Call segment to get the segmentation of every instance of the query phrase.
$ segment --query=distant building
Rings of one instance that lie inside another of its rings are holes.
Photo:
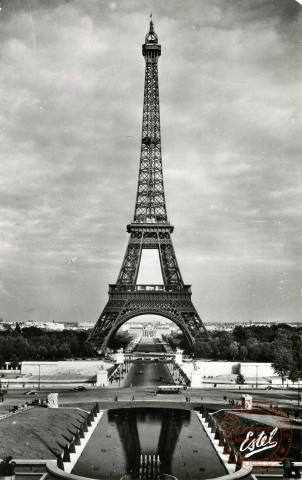
[[[273,322],[273,321],[268,322],[262,321],[255,321],[249,320],[245,322],[212,322],[206,323],[206,327],[208,331],[233,331],[233,330],[236,326],[240,325],[244,327],[259,326],[267,326],[269,327],[273,325],[277,325],[278,321]],[[289,323],[287,324],[293,327],[295,327],[299,325],[295,323]]]
[[[28,328],[33,327],[41,329],[47,331],[62,331],[66,328],[64,323],[50,322],[39,322],[31,320],[27,320],[29,321],[19,323],[21,330],[24,328]]]
[[[1,322],[0,325],[0,331],[5,331],[9,329],[10,329],[14,330],[16,326],[16,322]]]
[[[135,338],[148,337],[161,338],[162,334],[167,335],[171,334],[173,327],[171,323],[158,322],[156,323],[145,323],[127,322],[121,327],[121,331],[126,331],[130,334]]]
[[[78,322],[77,327],[77,329],[82,330],[92,329],[95,325],[95,322]]]

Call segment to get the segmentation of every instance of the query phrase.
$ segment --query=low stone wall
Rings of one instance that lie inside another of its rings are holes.
[[[278,383],[279,378],[275,373],[270,363],[243,363],[223,361],[209,361],[198,360],[194,361],[185,361],[179,365],[180,368],[183,372],[191,381],[193,372],[197,376],[199,373],[200,377],[199,384],[206,388],[208,383],[213,384],[213,383],[225,385],[233,383],[235,384],[238,373],[241,372],[246,379],[246,383],[252,384],[256,384],[256,379],[258,384]]]
[[[40,375],[72,374],[76,373],[85,376],[91,376],[96,375],[97,371],[103,368],[107,370],[115,364],[112,362],[105,362],[101,360],[70,360],[68,361],[56,361],[58,362],[44,361],[39,362],[37,361],[26,361],[22,362],[21,370],[21,374],[26,374],[37,375],[39,372],[39,365],[40,367]]]
[[[259,377],[271,376],[276,375],[270,363],[250,362],[244,363],[228,361],[206,361],[198,360],[194,363],[196,363],[197,367],[201,370],[204,376],[214,376],[223,375],[238,374],[239,370],[244,376],[256,376],[258,374]]]

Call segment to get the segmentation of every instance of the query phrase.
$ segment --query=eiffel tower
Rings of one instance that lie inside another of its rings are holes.
[[[122,265],[116,284],[109,285],[109,299],[95,326],[88,339],[90,343],[97,347],[100,353],[104,353],[110,339],[125,322],[134,317],[145,314],[155,314],[163,316],[172,321],[178,326],[191,346],[202,333],[208,334],[191,300],[191,286],[184,284],[173,247],[171,236],[174,228],[168,221],[166,207],[163,181],[161,147],[158,72],[158,60],[161,54],[161,48],[151,19],[149,29],[142,47],[142,54],[145,59],[145,80],[141,148],[139,175],[134,218],[127,228],[130,237]],[[141,285],[136,283],[143,249],[158,249],[164,285]]]

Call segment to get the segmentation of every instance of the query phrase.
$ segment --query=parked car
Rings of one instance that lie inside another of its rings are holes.
[[[86,388],[83,386],[80,386],[73,388],[72,391],[86,391]]]
[[[38,395],[39,393],[39,392],[35,390],[30,390],[32,391],[24,392],[24,395]]]

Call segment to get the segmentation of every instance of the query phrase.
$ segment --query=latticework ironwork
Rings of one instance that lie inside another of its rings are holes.
[[[191,346],[202,331],[207,332],[191,300],[191,291],[190,286],[184,285],[173,246],[171,236],[174,227],[168,222],[165,200],[163,180],[161,146],[158,74],[158,60],[161,53],[161,47],[158,43],[152,20],[142,48],[142,52],[146,63],[141,148],[138,184],[134,216],[133,222],[126,227],[130,237],[116,285],[110,285],[109,300],[88,340],[99,347],[101,351],[105,350],[110,339],[125,321],[136,316],[146,314],[155,314],[165,316],[179,326]],[[137,278],[143,249],[158,249],[163,281],[163,285],[137,285]]]
[[[167,221],[167,217],[164,192],[162,167],[161,144],[159,99],[158,74],[158,59],[161,53],[161,47],[158,43],[158,39],[151,20],[149,33],[147,34],[143,48],[143,54],[146,63],[143,113],[140,164],[138,185],[136,203],[134,217],[134,222],[143,223],[161,223]]]

